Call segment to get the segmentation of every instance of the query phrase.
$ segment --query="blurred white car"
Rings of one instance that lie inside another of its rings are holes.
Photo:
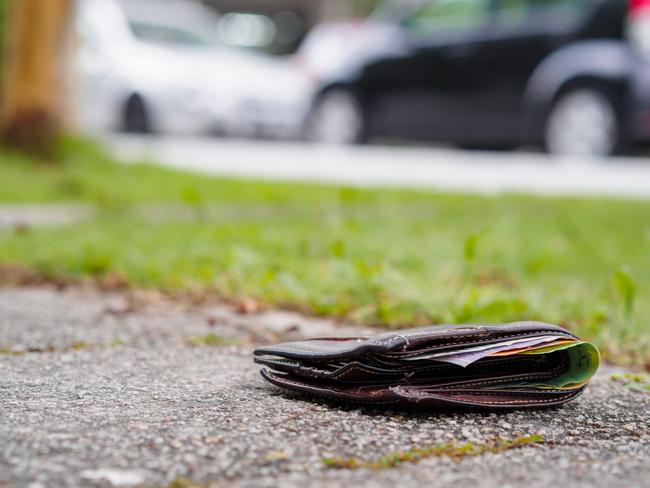
[[[219,44],[215,37],[218,16],[198,3],[183,0],[80,0],[76,17],[79,42],[76,65],[76,87],[74,100],[79,125],[92,131],[119,130],[135,132],[188,133],[222,132],[227,134],[244,135],[295,136],[300,134],[309,103],[312,87],[307,77],[291,62]]]
[[[374,25],[363,20],[352,19],[333,22],[327,22],[319,24],[312,28],[296,53],[296,57],[304,70],[321,83],[339,71],[342,67],[355,58],[357,51],[365,48],[374,41],[372,34]]]
[[[312,28],[302,43],[296,55],[303,69],[321,84],[337,77],[341,71],[348,69],[350,64],[356,63],[360,56],[366,56],[374,48],[379,53],[383,52],[383,44],[387,41],[388,35],[395,30],[394,24],[402,18],[422,5],[425,0],[384,0],[378,2],[377,6],[368,18],[353,18],[330,22],[321,23]]]

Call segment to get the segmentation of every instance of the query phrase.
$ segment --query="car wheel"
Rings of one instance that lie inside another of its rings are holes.
[[[311,115],[308,126],[308,138],[314,142],[343,145],[355,144],[363,142],[365,138],[365,122],[361,106],[357,98],[350,92],[338,89],[325,92],[318,101]]]
[[[147,133],[151,132],[149,116],[144,100],[138,95],[132,95],[127,101],[125,107],[123,125],[123,131],[130,133]]]
[[[578,88],[570,91],[559,98],[553,106],[547,120],[545,136],[546,148],[552,154],[578,156],[606,156],[614,154],[619,150],[621,145],[620,120],[612,99],[604,90],[592,88]]]

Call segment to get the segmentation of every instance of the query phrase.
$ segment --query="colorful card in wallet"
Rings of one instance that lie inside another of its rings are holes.
[[[563,404],[578,397],[597,370],[600,358],[597,348],[560,327],[538,322],[520,322],[510,324],[487,326],[472,325],[438,326],[384,333],[373,337],[323,338],[291,342],[255,349],[255,361],[265,366],[260,373],[267,381],[284,388],[327,398],[371,405],[393,405],[451,409],[465,407],[489,409],[538,408]]]

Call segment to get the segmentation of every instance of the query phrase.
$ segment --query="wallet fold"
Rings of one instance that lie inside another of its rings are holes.
[[[372,405],[411,406],[436,409],[476,408],[489,410],[550,407],[568,402],[580,396],[599,365],[599,352],[594,346],[561,327],[540,322],[518,322],[513,324],[438,326],[389,332],[370,337],[317,338],[262,347],[254,351],[256,362],[264,366],[260,373],[265,380],[282,388],[329,399]]]

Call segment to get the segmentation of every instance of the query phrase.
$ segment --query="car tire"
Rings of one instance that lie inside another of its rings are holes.
[[[123,128],[124,132],[131,133],[144,134],[152,132],[148,110],[144,101],[141,96],[135,94],[130,96],[126,102],[124,111]]]
[[[336,145],[344,145],[359,144],[366,141],[367,135],[365,119],[361,105],[357,97],[349,91],[341,89],[333,89],[322,94],[316,103],[309,118],[307,138],[312,142]]]
[[[603,157],[612,155],[621,151],[623,143],[621,119],[613,94],[604,87],[583,86],[573,88],[562,94],[553,105],[547,119],[545,130],[545,142],[546,150],[551,154],[561,156],[574,156]]]

